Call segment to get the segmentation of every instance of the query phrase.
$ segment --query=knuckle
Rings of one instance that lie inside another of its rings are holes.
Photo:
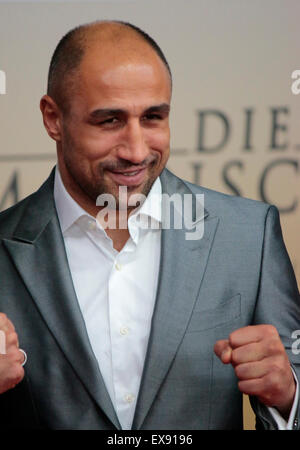
[[[18,365],[18,368],[16,370],[16,381],[19,382],[22,380],[25,374],[24,368],[20,365]]]
[[[234,331],[230,333],[228,340],[229,340],[229,344],[233,347],[235,347],[236,341],[236,331]]]
[[[244,372],[242,367],[240,366],[242,365],[236,365],[234,369],[236,375],[239,379],[243,377],[243,372]]]
[[[214,345],[214,351],[217,355],[219,353],[220,349],[220,341],[216,341]]]
[[[22,366],[18,363],[14,363],[11,370],[12,370],[12,374],[14,379],[20,379],[24,374],[24,370]]]
[[[277,372],[272,372],[272,373],[266,376],[265,379],[264,385],[266,394],[271,398],[273,398],[280,394],[282,389],[281,377],[280,376]]]
[[[270,324],[266,325],[263,325],[264,329],[264,331],[265,335],[271,337],[278,336],[278,332],[276,327]]]
[[[220,340],[216,341],[215,345],[214,346],[214,350],[215,352],[220,354],[227,346],[228,345],[228,341],[224,339],[225,340]]]
[[[233,350],[231,356],[231,360],[234,365],[237,365],[239,362],[239,354],[238,350]]]
[[[241,392],[245,393],[246,389],[245,388],[245,382],[242,380],[238,382],[238,388]]]
[[[283,353],[284,348],[283,347],[280,340],[276,336],[272,336],[267,342],[267,351],[269,355],[274,355],[279,353]]]
[[[15,328],[13,323],[8,317],[7,319],[7,324],[8,324],[11,331],[15,331]]]
[[[277,355],[276,357],[272,358],[272,361],[270,365],[270,372],[274,374],[278,373],[279,374],[284,374],[288,373],[290,366],[289,362],[286,356],[287,355]]]
[[[273,377],[275,377],[275,374],[281,371],[281,368],[279,364],[275,361],[273,362],[272,362],[269,368],[270,372],[271,372]]]
[[[12,346],[8,351],[8,356],[12,362],[19,361],[20,359],[20,352],[16,346]]]
[[[0,326],[3,326],[8,319],[5,313],[0,312]]]
[[[25,372],[23,368],[20,364],[14,364],[10,369],[8,375],[7,373],[6,384],[8,385],[12,388],[22,380],[25,374]]]
[[[17,345],[18,343],[18,336],[16,332],[14,330],[12,333],[11,331],[7,337],[7,341],[8,339],[9,344],[13,345]]]

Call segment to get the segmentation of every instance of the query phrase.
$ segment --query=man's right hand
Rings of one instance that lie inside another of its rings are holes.
[[[0,349],[1,347],[0,360],[0,394],[16,386],[24,377],[24,371],[22,364],[24,361],[24,355],[19,349],[18,337],[13,324],[4,313],[0,313],[0,336],[1,342]],[[3,355],[3,349],[5,349],[5,353]]]

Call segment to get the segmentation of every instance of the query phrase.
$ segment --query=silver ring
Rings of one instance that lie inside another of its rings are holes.
[[[24,360],[22,364],[20,365],[24,366],[26,364],[27,360],[27,355],[25,351],[20,348],[19,347],[19,351],[23,353],[24,357]]]

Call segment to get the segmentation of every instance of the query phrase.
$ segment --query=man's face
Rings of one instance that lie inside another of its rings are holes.
[[[70,111],[62,118],[62,135],[58,147],[59,165],[67,188],[76,189],[77,194],[81,192],[90,199],[95,202],[99,194],[108,193],[118,199],[119,186],[126,186],[129,194],[141,193],[147,195],[153,183],[165,166],[169,156],[170,139],[169,120],[169,109],[171,94],[171,85],[168,73],[163,63],[151,49],[146,48],[145,56],[133,55],[128,57],[117,52],[108,54],[106,58],[100,57],[96,50],[88,52],[79,69],[78,89],[70,100]]]

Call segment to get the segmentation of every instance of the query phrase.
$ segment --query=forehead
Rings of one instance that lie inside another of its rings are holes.
[[[153,100],[166,101],[170,101],[171,91],[171,82],[169,73],[164,63],[151,47],[147,45],[139,43],[137,47],[130,45],[117,47],[108,45],[101,47],[95,46],[87,51],[80,65],[78,73],[78,94],[86,100],[100,96],[103,99],[124,98],[129,96],[138,100],[139,97],[154,96]]]

